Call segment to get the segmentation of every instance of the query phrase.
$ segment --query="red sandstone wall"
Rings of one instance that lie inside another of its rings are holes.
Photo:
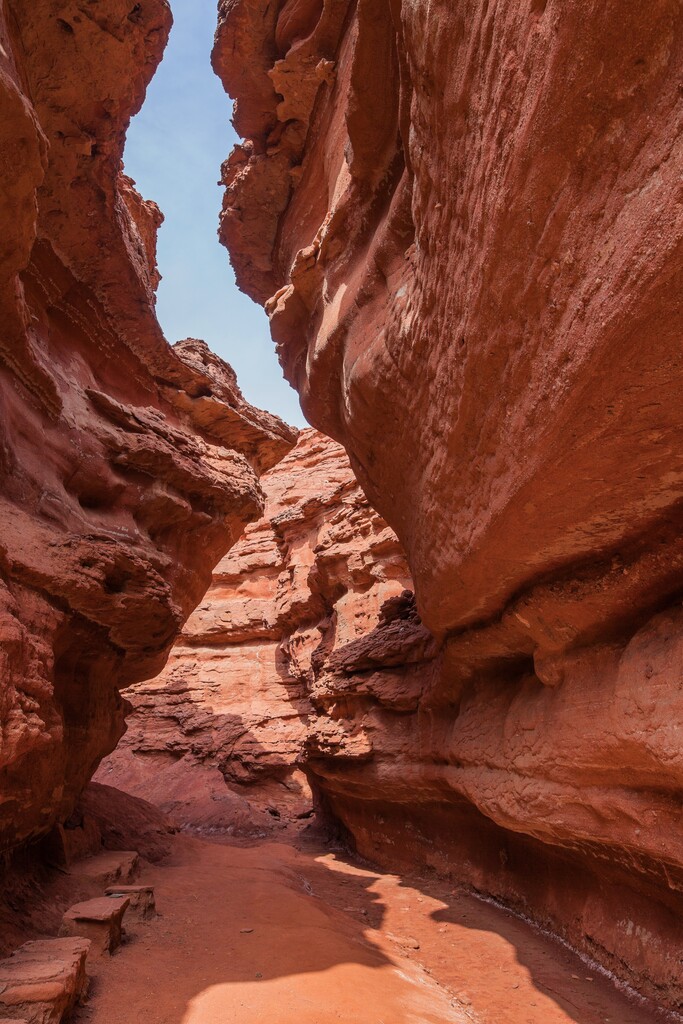
[[[383,719],[368,760],[318,762],[314,771],[363,851],[390,864],[421,860],[518,905],[665,1001],[683,1001],[680,891],[683,886],[681,624],[683,233],[680,69],[683,64],[683,14],[679,0],[608,2],[453,3],[397,0],[223,0],[213,65],[236,102],[235,123],[245,140],[224,165],[225,198],[221,230],[242,287],[267,308],[283,366],[313,424],[344,444],[367,497],[396,531],[406,550],[421,616],[443,645],[439,669],[424,677],[415,714]],[[366,707],[352,692],[340,717],[355,738]]]
[[[64,0],[5,0],[0,6],[0,623],[0,852],[39,834],[69,813],[78,793],[122,733],[124,708],[118,688],[158,672],[180,627],[209,584],[211,568],[263,506],[256,475],[279,459],[294,442],[294,433],[275,418],[252,409],[241,398],[233,372],[196,340],[169,347],[154,316],[155,236],[161,217],[155,204],[143,201],[120,169],[125,132],[162,54],[170,24],[170,10],[163,0],[95,4]]]
[[[310,812],[311,796],[302,768],[320,759],[337,758],[367,761],[372,755],[371,731],[382,728],[381,717],[374,714],[353,732],[345,721],[347,695],[364,693],[366,705],[410,710],[420,686],[419,665],[435,653],[430,635],[416,623],[412,601],[400,597],[411,578],[394,534],[371,507],[355,481],[342,446],[313,430],[304,430],[293,452],[261,478],[267,500],[263,519],[246,527],[245,534],[216,567],[209,593],[186,624],[164,671],[157,679],[130,687],[125,694],[133,707],[127,731],[113,755],[102,763],[96,778],[160,805],[180,824],[201,829],[253,834],[279,823],[285,825]]]
[[[301,768],[332,760],[369,762],[376,732],[383,729],[383,713],[414,711],[422,684],[423,666],[436,652],[430,635],[416,622],[411,599],[401,596],[410,582],[405,559],[394,534],[370,507],[353,477],[343,448],[313,430],[305,430],[293,451],[261,479],[267,497],[264,518],[251,526],[214,571],[212,587],[185,626],[162,675],[125,691],[133,707],[126,735],[98,772],[98,780],[155,801],[184,826],[233,832],[259,832],[279,822],[283,825],[310,811],[312,797]]]

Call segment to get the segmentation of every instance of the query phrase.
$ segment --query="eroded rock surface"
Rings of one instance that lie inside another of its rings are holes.
[[[163,53],[171,14],[164,0],[91,2],[87,0],[5,0],[0,10],[0,406],[0,846],[5,851],[65,818],[103,755],[112,749],[123,730],[124,704],[118,688],[157,673],[181,625],[209,585],[212,567],[263,506],[257,475],[289,450],[295,435],[277,419],[253,409],[242,399],[231,370],[194,339],[169,347],[154,316],[155,238],[161,216],[155,204],[143,201],[122,171],[121,157],[128,120],[141,106],[147,83]]]
[[[261,479],[267,497],[264,518],[246,528],[245,534],[216,568],[211,589],[187,623],[163,673],[151,682],[137,684],[125,692],[134,709],[120,745],[100,768],[97,779],[151,800],[171,812],[180,825],[253,833],[310,812],[312,798],[301,769],[319,762],[365,763],[372,757],[375,732],[385,730],[384,717],[415,710],[426,666],[435,654],[434,640],[416,618],[405,558],[394,534],[368,504],[353,475],[342,447],[312,429],[302,433],[295,449]]]
[[[648,991],[671,1003],[683,1002],[681,763],[681,513],[683,210],[681,202],[683,14],[678,0],[637,3],[531,2],[526,5],[350,0],[222,0],[214,65],[236,103],[235,124],[245,140],[225,163],[222,232],[243,289],[266,306],[284,368],[312,423],[344,444],[366,493],[405,545],[421,617],[443,645],[438,666],[418,682],[417,712],[383,719],[370,755],[316,768],[334,808],[367,854],[391,864],[425,862],[518,905]],[[351,693],[333,720],[355,738],[364,697]]]

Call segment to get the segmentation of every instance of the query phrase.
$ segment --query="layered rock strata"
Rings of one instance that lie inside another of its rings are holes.
[[[414,711],[425,665],[435,654],[433,639],[416,619],[406,562],[395,535],[368,504],[351,471],[343,448],[314,431],[306,430],[291,453],[262,478],[267,500],[264,518],[246,528],[244,535],[217,567],[206,599],[189,619],[163,673],[151,682],[137,684],[125,692],[133,707],[125,737],[99,770],[97,779],[153,801],[172,813],[179,825],[251,833],[310,814],[311,795],[301,770],[321,761],[366,762],[372,757],[374,732],[385,729],[384,717]],[[360,716],[350,727],[349,716]]]
[[[123,730],[124,705],[119,688],[158,672],[179,629],[208,586],[212,567],[263,506],[257,475],[289,450],[295,435],[277,419],[252,409],[242,398],[231,370],[194,339],[169,348],[155,317],[155,234],[162,217],[154,204],[143,201],[121,169],[125,131],[162,54],[171,21],[165,0],[91,2],[87,0],[2,0],[0,16],[0,466],[0,853],[42,833],[66,816],[103,755],[112,749]]]
[[[325,768],[324,789],[365,852],[390,863],[426,861],[522,908],[639,985],[672,1004],[683,1001],[681,762],[681,588],[683,233],[680,69],[683,62],[683,14],[678,0],[599,4],[545,0],[516,5],[388,0],[223,0],[213,64],[236,103],[235,124],[245,140],[225,163],[222,232],[243,290],[266,305],[285,374],[298,389],[311,422],[344,444],[368,498],[396,531],[407,552],[421,617],[441,643],[440,667],[423,676],[417,709],[376,734],[373,756]],[[349,728],[355,734],[360,696],[347,700]]]

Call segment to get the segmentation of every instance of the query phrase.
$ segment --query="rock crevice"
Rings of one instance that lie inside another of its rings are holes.
[[[311,813],[311,794],[303,773],[318,758],[369,758],[373,750],[365,720],[349,721],[345,705],[414,711],[419,693],[416,669],[435,656],[436,642],[417,620],[406,563],[395,535],[369,506],[352,474],[343,448],[313,430],[305,430],[293,451],[263,477],[267,505],[263,519],[247,527],[242,538],[217,566],[209,593],[188,621],[163,673],[155,680],[133,686],[125,693],[133,708],[126,736],[100,769],[98,779],[159,803],[184,826],[254,834]]]

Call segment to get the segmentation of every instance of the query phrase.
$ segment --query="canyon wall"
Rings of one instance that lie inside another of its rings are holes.
[[[120,164],[126,128],[163,53],[171,14],[164,0],[91,2],[87,0],[2,0],[0,7],[0,477],[0,853],[41,834],[66,816],[99,762],[122,735],[125,704],[118,689],[158,672],[181,625],[209,585],[212,567],[264,505],[257,477],[290,449],[296,434],[275,418],[253,409],[241,397],[233,372],[197,340],[167,345],[154,313],[156,230],[162,219],[156,206],[140,198]]]
[[[156,679],[132,686],[124,694],[133,707],[125,736],[97,772],[97,780],[153,801],[172,815],[178,825],[208,831],[253,834],[311,817],[311,793],[302,770],[321,762],[366,763],[372,757],[374,733],[385,731],[385,718],[415,710],[426,667],[437,651],[431,636],[417,620],[405,558],[394,533],[370,507],[352,473],[343,448],[314,430],[305,430],[293,451],[261,479],[267,500],[263,519],[251,525],[217,567],[206,598],[188,620],[163,672]],[[349,716],[358,713],[358,720],[350,727]]]
[[[361,851],[392,866],[427,863],[525,911],[663,1002],[683,1002],[683,831],[680,814],[683,774],[681,465],[683,284],[682,101],[683,12],[680,0],[641,3],[529,0],[527,5],[436,0],[221,0],[213,66],[236,101],[234,124],[245,140],[224,164],[221,230],[242,288],[266,307],[282,364],[312,423],[344,445],[368,499],[396,532],[406,550],[421,616],[442,649],[423,677],[415,711],[384,720],[369,754],[318,762],[312,768],[335,811],[353,833]],[[335,707],[334,723],[356,739],[369,696],[350,693]]]

